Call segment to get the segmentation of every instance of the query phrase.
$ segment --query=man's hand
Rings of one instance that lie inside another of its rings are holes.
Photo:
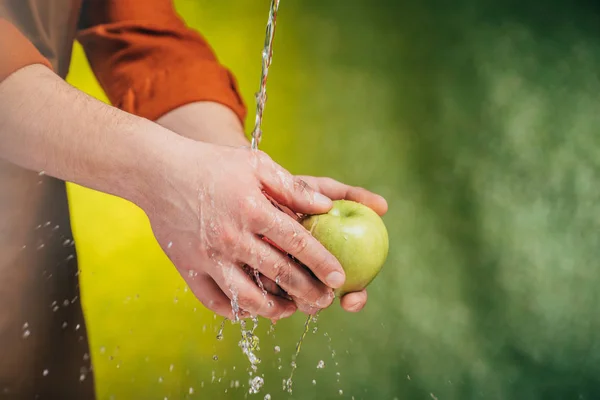
[[[250,145],[244,134],[242,125],[235,114],[228,108],[219,104],[208,102],[197,102],[180,107],[158,119],[158,123],[183,136],[200,141],[237,147]],[[298,178],[305,182],[314,190],[333,200],[344,199],[359,202],[371,208],[380,215],[384,215],[387,211],[387,203],[384,198],[365,189],[346,185],[330,178],[299,176]],[[365,306],[367,299],[367,292],[364,290],[360,292],[347,294],[341,300],[341,305],[347,312],[358,312]],[[277,285],[268,279],[263,278],[264,284],[271,292],[277,293]],[[316,310],[307,305],[300,303],[299,307],[303,312],[311,313]],[[292,210],[291,215],[299,210]]]
[[[345,279],[343,269],[337,260],[292,217],[274,207],[267,197],[298,213],[311,214],[328,212],[332,205],[331,200],[311,188],[302,180],[292,175],[269,158],[265,153],[248,149],[214,145],[190,140],[188,144],[174,153],[176,158],[156,180],[154,190],[139,204],[147,213],[157,240],[202,303],[218,314],[233,318],[231,302],[235,299],[241,310],[272,319],[277,319],[293,315],[298,303],[315,310],[328,307],[333,299],[332,288],[340,287]],[[265,277],[279,285],[294,301],[261,290],[244,269],[246,265],[257,270]],[[302,266],[293,261],[288,254],[298,260],[315,275],[316,279]]]

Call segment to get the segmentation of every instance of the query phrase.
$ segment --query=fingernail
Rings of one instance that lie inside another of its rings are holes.
[[[345,282],[345,278],[343,274],[339,272],[335,271],[329,274],[326,278],[326,282],[329,286],[333,288],[337,288],[341,286]]]
[[[281,318],[285,318],[289,317],[295,313],[296,309],[294,306],[290,306],[282,313]]]
[[[332,203],[331,199],[330,199],[324,195],[318,192],[314,192],[314,202],[318,205],[320,205],[326,207],[331,207]]]

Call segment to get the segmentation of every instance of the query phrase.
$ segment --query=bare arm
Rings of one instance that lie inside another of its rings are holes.
[[[236,113],[228,107],[218,103],[208,102],[194,102],[177,108],[160,117],[156,122],[166,128],[181,135],[194,140],[228,146],[238,147],[251,145],[249,141],[244,134],[243,127]]]
[[[134,202],[142,202],[140,195],[161,166],[166,158],[187,140],[151,122],[106,105],[71,87],[49,69],[41,65],[30,65],[19,70],[0,83],[0,157],[24,168],[44,172],[49,175],[121,197]]]

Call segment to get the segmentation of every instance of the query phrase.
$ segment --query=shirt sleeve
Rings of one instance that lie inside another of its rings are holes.
[[[229,70],[220,64],[210,46],[200,34],[187,26],[177,13],[171,0],[87,0],[82,11],[78,40],[83,47],[92,69],[112,104],[128,112],[153,120],[180,106],[198,101],[210,101],[220,103],[232,109],[244,124],[246,109],[235,78]]]
[[[29,65],[40,64],[52,69],[51,64],[24,35],[24,34],[5,18],[0,17],[0,83],[14,72]]]

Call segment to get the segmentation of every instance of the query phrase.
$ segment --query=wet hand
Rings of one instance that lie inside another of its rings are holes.
[[[200,301],[208,308],[221,315],[234,319],[232,303],[240,308],[241,316],[258,315],[272,319],[284,318],[293,314],[300,303],[317,309],[329,306],[333,299],[332,289],[343,285],[345,275],[339,262],[291,216],[275,208],[266,196],[297,213],[311,214],[328,212],[332,205],[331,200],[314,190],[301,179],[292,175],[273,161],[263,152],[190,141],[185,149],[179,149],[174,155],[173,163],[162,168],[152,195],[141,206],[148,216],[154,233],[159,243]],[[277,283],[291,298],[275,295],[266,290],[262,290],[245,270],[245,265],[256,269],[265,280]],[[291,259],[288,254],[307,267],[311,272]]]

